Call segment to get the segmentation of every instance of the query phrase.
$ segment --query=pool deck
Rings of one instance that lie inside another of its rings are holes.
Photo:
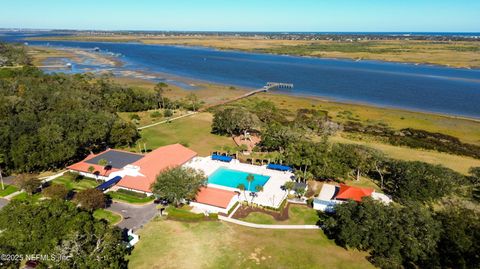
[[[233,160],[229,163],[213,160],[209,157],[196,157],[184,165],[184,166],[203,171],[207,177],[209,176],[219,168],[224,167],[230,169],[237,170],[249,173],[257,174],[270,177],[263,187],[263,192],[257,192],[258,196],[253,199],[253,203],[263,206],[269,207],[278,208],[286,197],[288,193],[280,188],[287,182],[291,180],[293,173],[289,172],[284,172],[267,169],[266,165],[262,166],[253,165],[240,163],[238,160]],[[231,191],[241,191],[238,189],[215,184],[208,184],[208,186]],[[242,191],[239,197],[240,201],[245,201],[245,196]],[[250,202],[251,196],[249,195],[250,191],[246,191],[246,195]]]

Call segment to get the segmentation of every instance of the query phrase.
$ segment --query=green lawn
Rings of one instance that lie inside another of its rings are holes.
[[[66,186],[68,190],[77,190],[77,191],[95,187],[99,185],[95,180],[86,178],[82,179],[77,182],[76,182],[69,176],[62,176],[58,178],[57,178],[52,181],[52,184],[62,184]]]
[[[4,197],[9,195],[19,190],[18,188],[12,185],[4,185],[5,189],[4,190],[0,190],[0,197]]]
[[[24,201],[29,200],[33,202],[35,202],[39,200],[39,199],[43,197],[41,193],[37,193],[33,195],[29,195],[25,192],[23,192],[19,194],[14,196],[12,199],[13,200]]]
[[[277,221],[270,215],[263,213],[258,212],[254,212],[250,213],[247,217],[242,219],[242,220],[253,223],[262,224],[286,224],[305,225],[303,224],[309,225],[316,224],[319,219],[316,210],[305,206],[291,204],[289,208],[289,219],[284,221]]]
[[[224,146],[228,146],[232,147],[235,145],[232,139],[227,137],[211,134],[211,129],[212,115],[209,113],[200,113],[195,115],[152,127],[141,130],[141,136],[146,139],[146,147],[150,149],[154,149],[162,146],[176,143],[180,143],[187,146],[201,155],[208,155],[215,150],[220,150]]]
[[[134,249],[129,259],[129,268],[269,268],[375,268],[365,259],[366,253],[352,250],[346,250],[337,246],[319,230],[276,230],[254,229],[218,221],[209,221],[190,223],[159,219],[155,219],[138,231],[141,239]]]
[[[122,216],[114,212],[108,210],[102,209],[96,209],[93,214],[94,218],[99,219],[103,219],[105,220],[112,225],[117,223],[121,221],[122,220]]]
[[[154,200],[156,198],[153,196],[145,197],[143,198],[137,197],[123,193],[112,191],[111,191],[107,193],[112,199],[122,201],[120,202],[124,202],[136,204],[142,204],[150,202]]]

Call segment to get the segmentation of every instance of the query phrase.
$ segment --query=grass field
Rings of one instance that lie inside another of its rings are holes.
[[[208,155],[214,150],[219,150],[223,146],[234,146],[234,142],[231,138],[219,136],[210,133],[211,129],[212,115],[209,113],[200,113],[195,115],[152,127],[141,131],[141,136],[146,139],[146,147],[150,149],[154,149],[158,147],[175,143],[180,143],[187,146],[201,155]]]
[[[430,151],[397,146],[373,142],[366,142],[353,140],[338,136],[329,138],[331,141],[341,143],[351,143],[365,145],[374,148],[383,152],[388,156],[395,159],[411,161],[421,161],[433,164],[440,164],[447,167],[464,174],[468,173],[469,168],[474,167],[480,167],[480,160],[468,157],[455,155],[434,151]]]
[[[262,93],[252,97],[236,102],[240,105],[249,106],[261,100],[268,100],[274,103],[280,109],[288,111],[292,113],[301,108],[324,110],[336,121],[343,122],[353,119],[364,124],[386,124],[394,129],[411,128],[419,129],[434,132],[439,132],[457,137],[464,142],[480,145],[480,120],[468,119],[456,117],[388,108],[377,107],[360,104],[350,104],[338,102],[317,98],[298,97],[281,94]],[[346,117],[345,112],[351,115]]]
[[[77,190],[77,191],[86,189],[93,188],[99,185],[95,180],[86,178],[82,179],[77,182],[73,181],[70,176],[62,176],[57,178],[52,181],[52,184],[61,184],[66,186],[68,190]]]
[[[119,112],[118,115],[124,120],[128,122],[131,122],[137,125],[138,127],[143,126],[162,121],[167,120],[171,118],[180,116],[186,114],[187,112],[183,110],[172,110],[173,114],[171,117],[164,117],[164,111],[163,109],[160,109],[156,110],[152,110],[136,112]],[[136,121],[131,119],[132,114],[133,115],[138,115],[140,119],[140,120]],[[152,116],[155,112],[160,114],[160,116],[156,117]]]
[[[108,223],[113,225],[121,221],[122,220],[122,216],[114,212],[108,210],[102,209],[96,209],[93,214],[94,218],[99,219],[103,219],[107,221]]]
[[[142,204],[150,202],[154,200],[155,199],[154,196],[144,197],[145,198],[138,197],[124,193],[112,191],[111,191],[107,193],[112,199],[122,201],[120,202],[125,202],[135,204]]]
[[[431,41],[397,40],[385,40],[344,42],[321,40],[314,41],[304,40],[272,40],[259,37],[208,36],[182,36],[152,37],[139,34],[135,35],[117,35],[107,36],[97,36],[83,35],[48,38],[43,39],[122,42],[129,42],[133,41],[151,44],[198,46],[212,47],[219,49],[227,49],[282,54],[330,58],[369,59],[387,61],[417,63],[425,63],[459,67],[480,67],[480,44],[476,42],[443,41],[439,42]]]
[[[135,247],[130,257],[129,268],[253,268],[374,268],[365,258],[365,253],[354,251],[348,251],[335,245],[335,243],[327,239],[322,231],[303,230],[295,231],[252,229],[216,221],[208,221],[193,223],[188,223],[157,219],[152,221],[139,231],[141,240]]]
[[[277,221],[270,215],[263,213],[258,212],[254,212],[250,213],[247,217],[242,219],[242,220],[253,223],[262,224],[274,224],[307,225],[311,225],[316,224],[319,219],[316,210],[301,205],[297,205],[291,204],[289,208],[289,219],[284,221]]]
[[[12,185],[6,185],[5,183],[4,188],[5,188],[4,190],[0,190],[0,197],[4,197],[9,195],[19,190],[18,188]]]

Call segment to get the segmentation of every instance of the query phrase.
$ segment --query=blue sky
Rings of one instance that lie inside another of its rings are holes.
[[[423,31],[446,32],[480,32],[480,0],[235,0],[130,0],[11,0],[2,2],[0,9],[0,28],[85,29],[118,30],[162,30],[249,31],[403,31],[414,32]]]

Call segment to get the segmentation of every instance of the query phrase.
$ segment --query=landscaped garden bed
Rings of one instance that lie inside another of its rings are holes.
[[[111,191],[107,193],[112,199],[124,202],[136,204],[142,204],[151,202],[156,198],[152,195],[153,196],[148,196],[142,193],[135,192],[121,189],[117,190],[119,191]]]

